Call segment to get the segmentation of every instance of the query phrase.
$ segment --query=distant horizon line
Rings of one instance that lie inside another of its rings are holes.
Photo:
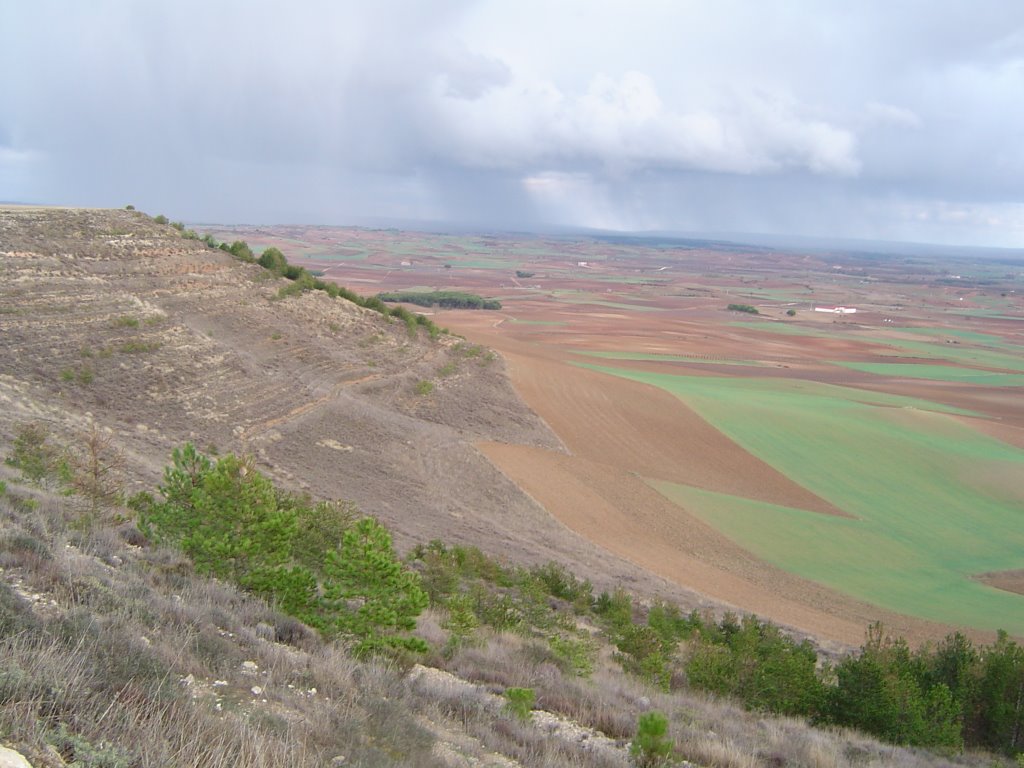
[[[382,219],[362,219],[362,223],[335,224],[294,221],[232,223],[194,220],[187,222],[194,226],[251,227],[323,227],[420,232],[431,234],[457,233],[462,234],[486,234],[524,236],[590,237],[598,239],[617,238],[630,238],[643,240],[666,239],[684,241],[701,241],[727,245],[738,245],[764,247],[786,247],[801,250],[855,250],[851,245],[863,248],[884,249],[877,253],[890,254],[895,249],[909,249],[917,254],[934,253],[953,255],[967,251],[975,251],[1008,257],[1024,257],[1024,247],[993,246],[970,244],[948,244],[918,241],[736,231],[736,232],[668,230],[617,230],[565,225],[539,225],[531,229],[496,224],[492,225],[412,219]]]
[[[629,238],[641,240],[666,239],[682,241],[701,241],[719,244],[764,247],[784,247],[799,250],[866,250],[882,254],[891,254],[900,249],[909,250],[916,255],[957,255],[966,251],[1002,257],[1024,257],[1024,243],[1019,247],[983,245],[965,243],[949,244],[912,240],[893,240],[870,238],[740,231],[651,229],[639,230],[620,230],[571,225],[537,225],[527,228],[506,224],[486,224],[446,221],[431,219],[405,219],[386,217],[356,217],[352,223],[333,223],[301,221],[251,222],[228,222],[185,218],[185,222],[193,226],[246,227],[327,227],[381,230],[391,229],[432,234],[455,233],[523,236],[590,237],[598,239]],[[0,207],[45,208],[60,208],[86,210],[125,210],[126,206],[76,205],[0,200]]]

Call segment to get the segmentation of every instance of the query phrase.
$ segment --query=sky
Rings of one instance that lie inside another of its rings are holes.
[[[746,232],[1024,248],[1024,3],[1019,0],[581,0],[290,0],[0,0],[0,201],[136,208],[191,222],[360,224],[395,220],[523,230],[579,227],[619,231]]]

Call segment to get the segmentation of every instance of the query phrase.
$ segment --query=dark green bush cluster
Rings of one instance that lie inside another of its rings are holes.
[[[517,278],[530,278],[535,276],[535,272],[520,270],[516,270],[515,274]]]
[[[677,607],[666,603],[657,603],[649,609],[646,624],[635,618],[631,597],[619,589],[613,593],[602,593],[595,602],[595,612],[602,621],[606,634],[617,649],[616,657],[625,669],[663,690],[669,690],[672,681],[679,669],[678,648],[681,640],[689,638],[703,623],[695,614],[683,617]]]
[[[942,643],[912,652],[904,640],[887,636],[880,625],[873,625],[859,655],[846,658],[836,669],[836,686],[829,690],[827,721],[855,727],[896,743],[957,749],[963,746],[978,747],[1011,755],[1024,752],[1024,649],[1002,632],[993,644],[976,648],[968,638],[958,633],[948,636]]]
[[[893,743],[951,749],[978,747],[1013,755],[1024,751],[1024,649],[1002,632],[994,644],[976,648],[961,634],[950,635],[942,643],[912,652],[904,640],[886,636],[879,625],[872,626],[860,653],[846,657],[834,668],[820,664],[815,649],[808,641],[796,642],[773,625],[749,616],[740,620],[728,613],[719,623],[694,613],[684,617],[674,605],[655,602],[643,620],[625,592],[602,593],[594,603],[594,611],[617,650],[616,657],[626,670],[665,690],[684,683],[691,687],[738,699],[748,708],[769,713],[810,717],[818,722],[853,727]]]
[[[727,308],[728,310],[742,312],[756,315],[760,314],[758,309],[752,305],[744,304],[730,303]]]
[[[738,622],[731,614],[718,623],[704,622],[694,616],[692,627],[696,630],[688,648],[685,670],[689,684],[700,689],[737,698],[751,709],[779,714],[803,716],[817,716],[821,713],[826,689],[816,670],[817,653],[808,640],[800,643],[785,635],[775,626],[748,615]]]
[[[282,493],[246,459],[229,454],[213,462],[190,444],[175,450],[160,489],[162,502],[144,494],[133,498],[143,532],[152,539],[176,545],[191,557],[198,571],[225,579],[274,601],[281,610],[330,635],[348,636],[356,640],[356,652],[362,654],[392,648],[425,651],[424,642],[403,634],[415,627],[415,618],[429,602],[417,575],[405,569],[395,554],[388,531],[370,517],[357,521],[353,506],[336,502],[313,503],[309,498]]]
[[[424,292],[407,291],[380,293],[377,298],[385,302],[399,302],[415,304],[419,306],[430,307],[438,306],[442,308],[497,310],[501,309],[501,303],[496,299],[486,299],[478,295],[460,291],[445,290]]]

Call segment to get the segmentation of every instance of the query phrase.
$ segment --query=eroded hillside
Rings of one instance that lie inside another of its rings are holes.
[[[558,440],[510,389],[500,357],[447,334],[435,340],[374,312],[316,291],[280,298],[283,279],[132,211],[7,208],[0,212],[0,436],[8,444],[18,425],[38,419],[71,442],[94,422],[127,454],[127,478],[137,487],[152,486],[173,448],[188,440],[209,451],[254,453],[263,471],[293,489],[321,498],[345,498],[391,526],[401,547],[438,537],[470,543],[524,562],[571,559],[600,584],[645,582],[661,589],[664,585],[570,533],[523,493],[472,446],[480,440],[559,448]]]

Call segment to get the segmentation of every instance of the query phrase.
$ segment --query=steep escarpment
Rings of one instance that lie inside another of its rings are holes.
[[[442,536],[528,562],[569,558],[608,583],[633,583],[644,577],[630,563],[612,558],[559,525],[472,446],[484,440],[560,449],[559,441],[510,389],[501,357],[447,334],[438,338],[322,292],[281,293],[287,281],[133,211],[5,208],[0,215],[0,437],[9,443],[18,425],[36,419],[69,436],[95,426],[107,432],[126,455],[129,487],[152,486],[173,448],[187,440],[210,452],[253,453],[262,471],[291,488],[323,498],[346,498],[392,527],[400,547]]]

